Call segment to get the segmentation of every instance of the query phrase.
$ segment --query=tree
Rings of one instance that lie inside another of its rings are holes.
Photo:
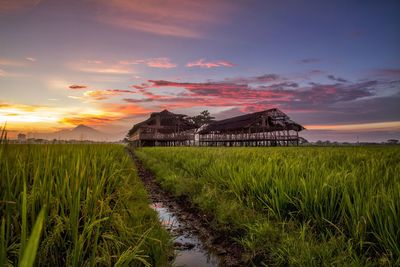
[[[390,144],[394,145],[399,143],[399,140],[395,139],[391,139],[387,140],[387,143]]]
[[[189,120],[193,122],[193,123],[199,127],[203,125],[208,124],[214,121],[214,117],[211,116],[208,110],[204,110],[198,115],[191,117],[189,117]]]

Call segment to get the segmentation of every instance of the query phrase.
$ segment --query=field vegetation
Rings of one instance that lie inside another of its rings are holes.
[[[162,187],[176,195],[189,198],[195,207],[210,215],[210,224],[214,230],[229,237],[245,249],[244,258],[249,264],[262,265],[318,266],[377,266],[400,266],[400,148],[395,146],[379,147],[352,147],[308,148],[300,147],[262,148],[146,148],[136,149],[136,154],[156,175]]]
[[[0,144],[0,266],[121,266],[168,266],[168,255],[172,252],[169,236],[159,223],[156,213],[149,208],[149,202],[147,194],[136,174],[134,167],[123,146],[116,145],[19,145]]]

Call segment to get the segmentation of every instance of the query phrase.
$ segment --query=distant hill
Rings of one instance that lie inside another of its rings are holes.
[[[68,129],[62,130],[52,133],[31,133],[27,135],[35,138],[39,138],[51,140],[55,139],[60,140],[79,140],[102,141],[116,141],[120,140],[120,136],[113,135],[101,132],[88,126],[81,124],[72,129]]]
[[[103,139],[107,139],[104,133],[103,133],[88,126],[82,124],[70,130],[69,129],[65,130],[63,130],[53,133],[52,135],[56,136],[55,139],[70,140],[94,140],[99,141]]]

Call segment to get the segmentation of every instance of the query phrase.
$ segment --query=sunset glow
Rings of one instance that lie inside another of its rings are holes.
[[[70,126],[70,127],[78,124],[97,125],[102,125],[108,121],[118,120],[127,115],[125,112],[111,109],[103,109],[105,110],[90,108],[69,108],[47,107],[12,105],[3,106],[5,107],[0,107],[0,125],[7,125],[8,128],[13,130],[24,131],[41,130],[50,131],[59,128],[64,128]]]
[[[52,1],[38,0],[8,1],[0,0],[0,124],[6,124],[9,132],[49,132],[84,124],[90,125],[101,131],[118,134],[117,140],[135,123],[147,117],[149,113],[166,109],[179,113],[194,115],[207,108],[217,120],[276,107],[287,113],[294,121],[306,126],[305,137],[314,141],[318,139],[384,141],[391,138],[400,139],[400,35],[398,30],[400,6],[395,0],[383,3],[331,2],[310,1],[308,6],[292,0],[286,3],[254,0],[251,4],[239,1],[181,1],[177,0],[157,1],[115,0],[105,1]]]
[[[323,130],[344,131],[361,131],[359,130],[368,131],[400,131],[400,121],[396,121],[394,122],[389,122],[369,123],[357,124],[335,125],[311,125],[305,126],[309,130]]]

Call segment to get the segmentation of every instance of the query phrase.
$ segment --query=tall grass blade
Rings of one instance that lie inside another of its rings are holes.
[[[20,252],[19,254],[21,258],[23,254],[25,249],[25,245],[27,240],[27,192],[26,183],[24,179],[24,182],[22,196],[22,220],[21,233]]]
[[[45,218],[45,207],[43,207],[40,212],[37,218],[27,243],[26,247],[19,265],[19,267],[30,267],[34,265],[40,238]]]

